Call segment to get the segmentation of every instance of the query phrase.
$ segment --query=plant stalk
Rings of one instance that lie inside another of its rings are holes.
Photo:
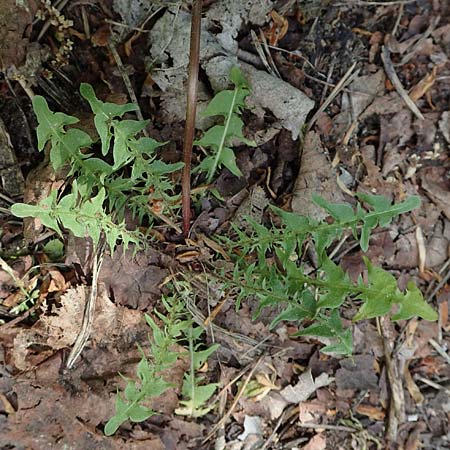
[[[183,157],[184,165],[182,179],[182,204],[183,226],[183,233],[185,237],[188,237],[190,225],[191,212],[190,197],[192,147],[194,138],[195,128],[195,121],[197,101],[198,81],[200,48],[201,18],[202,4],[201,0],[194,0],[192,8],[191,34],[190,37],[190,53],[188,82],[187,99],[186,120],[184,134]]]

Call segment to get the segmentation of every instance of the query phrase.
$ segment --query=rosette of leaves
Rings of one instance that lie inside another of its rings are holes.
[[[112,252],[120,239],[126,244],[133,242],[138,243],[140,239],[138,234],[128,232],[124,225],[124,213],[126,204],[141,221],[146,216],[151,219],[156,215],[160,214],[163,208],[170,209],[175,203],[177,197],[173,194],[174,188],[167,175],[181,168],[183,163],[167,164],[156,159],[156,149],[164,144],[150,138],[139,136],[149,121],[124,119],[125,114],[136,110],[136,105],[130,104],[121,105],[100,101],[95,95],[93,88],[87,84],[82,84],[80,88],[81,95],[88,101],[94,113],[94,121],[101,145],[101,155],[97,155],[93,148],[94,142],[86,132],[73,126],[80,120],[60,112],[52,112],[43,96],[36,96],[33,100],[33,106],[38,122],[37,132],[38,148],[41,152],[48,144],[50,161],[55,172],[64,167],[69,167],[68,177],[72,182],[71,192],[67,193],[67,186],[60,193],[54,192],[38,205],[14,204],[11,209],[12,213],[20,217],[35,217],[40,219],[44,225],[56,231],[60,234],[64,228],[69,230],[78,237],[91,236],[96,244],[102,232]],[[151,208],[157,204],[157,212]]]
[[[332,243],[346,231],[351,231],[364,252],[368,249],[370,235],[374,228],[387,225],[398,215],[412,210],[420,205],[419,197],[411,197],[395,205],[381,195],[359,194],[361,201],[354,208],[347,204],[332,204],[317,196],[313,197],[314,202],[326,210],[335,221],[331,223],[321,222],[276,208],[271,207],[281,218],[283,228],[268,228],[248,219],[254,233],[250,236],[236,228],[237,240],[226,239],[228,245],[237,249],[239,254],[248,256],[238,259],[234,272],[234,279],[230,284],[239,289],[238,303],[249,294],[259,299],[259,307],[255,315],[255,319],[264,307],[275,306],[282,310],[272,322],[270,327],[274,327],[281,321],[295,321],[303,326],[294,336],[314,336],[324,338],[330,342],[321,351],[345,354],[352,354],[352,330],[344,327],[340,313],[347,299],[360,304],[359,311],[352,317],[353,321],[378,317],[392,313],[392,320],[404,320],[416,316],[428,320],[437,320],[437,314],[426,302],[416,284],[409,282],[405,291],[400,291],[394,276],[381,268],[373,266],[367,257],[363,259],[367,269],[367,279],[360,278],[357,283],[352,282],[344,270],[328,257],[327,252]],[[314,273],[307,275],[301,261],[306,242],[315,247],[319,265]],[[249,255],[255,255],[255,261],[250,264],[246,263]]]

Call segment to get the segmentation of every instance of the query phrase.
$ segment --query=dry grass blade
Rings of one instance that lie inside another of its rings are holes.
[[[413,101],[412,101],[404,87],[403,87],[399,78],[396,72],[391,59],[389,49],[385,46],[383,46],[381,56],[386,73],[396,90],[399,95],[408,107],[413,113],[416,117],[422,120],[424,119],[424,117],[418,108]]]
[[[240,388],[229,409],[227,412],[213,428],[203,441],[202,444],[206,443],[208,441],[213,437],[217,430],[223,426],[227,421],[236,407],[239,400],[242,396],[247,386],[256,370],[263,358],[262,354],[257,361],[253,366],[251,370],[247,376],[244,382]]]
[[[356,65],[356,61],[347,71],[337,85],[333,89],[326,99],[316,112],[309,122],[305,134],[310,130],[321,113],[326,110],[326,109],[332,102],[341,91],[352,81],[354,77],[356,77],[360,70],[354,71]]]
[[[114,44],[112,43],[108,43],[108,46],[113,56],[122,78],[129,95],[131,102],[135,104],[137,108],[136,113],[137,118],[142,121],[144,120],[136,95],[132,86],[130,78],[123,65],[122,61],[118,52]],[[148,138],[148,133],[144,127],[142,133]]]

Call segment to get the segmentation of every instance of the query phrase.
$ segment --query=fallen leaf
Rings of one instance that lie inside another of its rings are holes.
[[[317,423],[320,418],[324,417],[327,413],[327,405],[323,401],[314,400],[310,401],[306,401],[299,404],[299,419],[302,424],[309,423]]]
[[[422,404],[424,401],[424,397],[417,385],[413,379],[409,369],[408,365],[405,365],[403,374],[409,394],[410,394],[416,404]]]
[[[356,412],[360,414],[368,417],[373,420],[378,421],[384,420],[386,414],[384,410],[378,407],[366,404],[359,404],[356,409]]]
[[[340,361],[341,368],[336,371],[336,386],[342,390],[348,389],[363,390],[377,390],[378,386],[378,378],[376,374],[374,365],[375,359],[372,355],[356,355],[351,358],[344,359]]]
[[[314,380],[310,370],[308,370],[300,376],[296,385],[289,385],[280,392],[281,396],[289,403],[299,403],[305,401],[318,389],[328,385],[334,380],[327,375],[329,374],[323,373]]]
[[[244,418],[244,429],[243,433],[238,436],[238,440],[245,441],[249,435],[253,434],[258,435],[262,435],[262,418],[257,416],[250,416],[246,415]]]
[[[0,70],[4,70],[9,69],[13,65],[18,67],[24,60],[26,53],[26,48],[28,41],[26,37],[26,28],[32,24],[38,6],[37,2],[30,1],[17,3],[15,0],[2,0],[1,4],[0,21],[1,25],[0,30]]]
[[[448,170],[443,167],[430,167],[421,171],[422,188],[426,191],[427,194],[436,206],[442,210],[446,217],[450,219],[450,193],[449,184],[446,180],[446,171]]]
[[[316,434],[309,442],[306,446],[302,447],[302,450],[325,450],[326,448],[327,441],[325,436],[321,434]]]
[[[444,111],[441,116],[441,120],[439,122],[439,129],[443,135],[448,144],[449,142],[450,144],[450,112],[448,111]]]
[[[48,289],[48,292],[59,292],[64,291],[67,289],[68,285],[63,275],[59,271],[52,269],[53,270],[49,270],[50,281]]]
[[[335,203],[342,203],[344,200],[342,193],[336,182],[336,171],[332,168],[331,163],[327,157],[319,136],[316,132],[311,131],[306,135],[301,158],[301,166],[294,189],[291,207],[293,212],[319,220],[326,218],[328,213],[313,202],[311,198],[313,193],[320,195],[327,201]]]
[[[160,286],[162,282],[168,274],[167,269],[160,267],[166,264],[163,260],[164,257],[154,250],[148,250],[147,252],[139,251],[133,257],[133,250],[130,248],[125,251],[120,245],[116,250],[113,257],[107,256],[105,257],[99,277],[99,282],[105,283],[108,292],[113,294],[115,302],[123,306],[143,310],[148,309],[161,295]]]
[[[13,359],[15,367],[21,370],[27,370],[48,355],[63,348],[70,347],[75,341],[80,330],[86,301],[90,291],[87,286],[79,286],[68,290],[60,299],[61,307],[52,309],[52,315],[43,315],[32,329],[21,330],[14,338]],[[141,313],[117,306],[109,300],[105,286],[100,283],[97,299],[94,321],[92,326],[91,337],[92,341],[98,344],[107,344],[123,336],[127,329],[138,327],[143,322]],[[35,356],[33,348],[43,346],[46,350]]]

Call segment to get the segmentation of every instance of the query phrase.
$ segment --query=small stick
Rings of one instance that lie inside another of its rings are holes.
[[[431,338],[429,341],[429,342],[434,348],[437,352],[447,363],[448,364],[450,364],[450,357],[446,351],[433,339]]]
[[[450,389],[447,388],[437,383],[433,382],[433,381],[420,376],[419,375],[416,379],[419,381],[423,382],[425,384],[438,390],[443,390],[448,394],[450,395]]]
[[[141,121],[145,120],[144,119],[138,101],[132,86],[131,81],[123,65],[122,61],[118,52],[114,44],[110,42],[108,46],[113,56],[128,92],[129,96],[131,100],[137,107],[136,114],[137,118]],[[148,138],[148,133],[144,127],[143,134]]]
[[[358,429],[346,426],[338,425],[327,424],[305,423],[296,423],[296,426],[303,428],[319,429],[330,430],[342,431],[352,433],[359,431]]]
[[[309,122],[307,126],[307,132],[310,130],[321,113],[326,110],[326,109],[332,102],[341,91],[355,78],[360,71],[353,72],[356,66],[356,61],[347,71],[342,78],[336,85],[327,98],[322,104],[313,116]]]
[[[203,444],[210,440],[216,432],[219,429],[225,424],[229,418],[236,407],[255,371],[261,362],[264,356],[260,356],[256,363],[252,368],[244,381],[230,407],[226,414],[222,417],[216,425],[214,425],[212,429],[206,437],[202,442]]]
[[[188,238],[189,233],[191,213],[190,208],[191,167],[192,151],[195,129],[195,124],[197,100],[198,82],[200,51],[201,17],[202,5],[201,0],[194,0],[192,8],[192,16],[190,42],[190,54],[188,82],[186,120],[184,134],[183,159],[184,165],[182,179],[182,204],[183,226],[183,235]]]
[[[81,9],[83,25],[84,30],[86,38],[89,39],[91,38],[90,28],[89,24],[89,20],[87,15],[86,10],[84,5],[81,5]]]
[[[66,369],[71,369],[83,350],[89,338],[94,320],[94,315],[97,297],[98,283],[98,277],[102,265],[104,253],[104,245],[102,245],[99,250],[95,252],[93,263],[92,282],[90,295],[86,303],[80,331],[76,339],[73,347],[69,355],[66,365]]]
[[[416,105],[409,96],[406,90],[402,85],[400,80],[394,68],[390,55],[389,49],[385,46],[383,46],[381,56],[386,73],[396,90],[399,95],[405,103],[418,119],[424,120],[424,117]]]

